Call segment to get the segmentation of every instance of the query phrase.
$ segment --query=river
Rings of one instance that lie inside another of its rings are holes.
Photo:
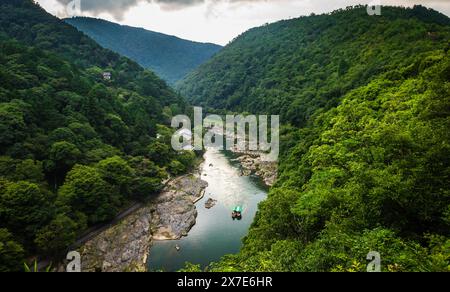
[[[256,214],[258,205],[267,195],[267,189],[262,183],[260,179],[255,177],[240,177],[239,164],[233,161],[234,155],[211,149],[204,154],[205,160],[202,171],[202,179],[208,182],[209,186],[206,190],[205,197],[196,204],[198,212],[197,222],[186,237],[180,240],[155,242],[150,250],[149,271],[176,271],[184,267],[186,262],[198,264],[203,268],[212,262],[218,261],[223,255],[238,253],[242,245],[242,238],[246,236]],[[243,206],[243,217],[241,221],[234,221],[231,217],[232,209],[237,206]],[[210,210],[205,208],[205,202],[210,198],[217,200],[217,204]],[[180,250],[175,249],[179,246]]]

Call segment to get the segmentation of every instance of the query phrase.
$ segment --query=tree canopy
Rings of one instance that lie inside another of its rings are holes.
[[[172,111],[163,111],[164,107],[182,112],[188,109],[186,102],[153,73],[144,69],[132,61],[102,47],[70,25],[48,13],[31,0],[7,0],[0,3],[0,237],[1,270],[17,270],[17,262],[4,263],[4,259],[13,257],[19,260],[32,255],[59,257],[88,227],[107,222],[116,216],[119,211],[131,205],[138,200],[146,200],[161,190],[162,183],[173,169],[171,162],[177,160],[177,153],[164,143],[170,140],[171,131],[168,127]],[[182,169],[188,169],[194,161],[184,159]],[[106,71],[112,75],[110,80],[103,78]]]
[[[374,250],[382,254],[382,271],[449,271],[450,263],[450,192],[450,135],[450,54],[450,19],[435,11],[419,6],[412,8],[383,7],[382,16],[368,17],[364,5],[328,13],[284,21],[253,29],[243,34],[179,84],[179,88],[194,104],[207,106],[223,113],[231,111],[281,115],[281,154],[278,183],[271,189],[268,199],[259,205],[259,211],[239,254],[227,256],[208,268],[214,271],[366,271],[366,255]]]
[[[84,17],[72,17],[64,20],[91,37],[101,45],[135,61],[145,68],[152,70],[159,76],[170,84],[173,84],[183,78],[191,71],[207,60],[221,49],[221,46],[208,43],[201,43],[185,40],[175,37],[139,28],[125,26],[99,19]]]

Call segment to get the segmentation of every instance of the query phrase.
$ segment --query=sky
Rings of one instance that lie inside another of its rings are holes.
[[[420,1],[410,0],[36,0],[40,5],[49,12],[61,18],[76,16],[85,16],[101,18],[118,23],[173,35],[186,39],[202,42],[208,42],[225,45],[240,34],[251,28],[284,19],[293,18],[313,13],[320,14],[353,5],[362,4],[411,6],[415,4],[421,4],[439,11],[450,16],[450,0],[424,0]]]

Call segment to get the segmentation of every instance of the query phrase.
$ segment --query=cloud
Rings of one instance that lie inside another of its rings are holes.
[[[246,2],[249,3],[273,1],[276,0],[55,0],[64,7],[73,7],[74,2],[79,1],[80,5],[79,9],[83,12],[87,12],[96,15],[103,13],[108,13],[118,20],[122,19],[127,11],[132,8],[143,2],[158,5],[163,10],[167,11],[178,10],[186,8],[205,4],[210,7],[220,3],[242,3]]]
[[[177,10],[205,3],[208,1],[202,0],[78,0],[80,4],[79,8],[83,14],[83,12],[88,12],[97,15],[101,13],[108,13],[115,17],[116,19],[121,20],[126,12],[130,9],[138,5],[139,3],[144,2],[151,3],[159,5],[162,9],[167,10]],[[69,7],[69,6],[74,4],[76,0],[56,0],[57,2],[65,7]]]
[[[117,20],[122,20],[127,11],[141,3],[157,4],[163,11],[175,11],[190,7],[201,5],[206,5],[209,11],[212,11],[215,5],[224,3],[233,4],[245,3],[245,4],[261,2],[268,2],[277,3],[282,2],[282,0],[55,0],[66,8],[75,1],[79,1],[81,12],[96,15],[103,13],[107,13],[114,17]],[[382,5],[411,5],[419,2],[424,5],[428,6],[428,5],[440,8],[444,8],[444,12],[448,12],[449,0],[424,0],[420,1],[410,0],[381,0]],[[344,7],[346,2],[350,2],[354,4],[359,1],[326,0],[322,1],[314,1],[313,6],[321,7],[339,3]],[[295,2],[295,0],[285,0],[285,2]],[[368,3],[372,1],[365,0],[360,1]]]
[[[374,0],[35,0],[49,12],[61,18],[79,15],[102,18],[111,21],[126,25],[143,28],[197,41],[218,43],[224,45],[241,33],[251,28],[280,20],[293,18],[313,13],[318,14],[326,13],[343,7],[360,4],[368,4]],[[450,0],[378,0],[384,5],[407,6],[419,4],[432,8],[450,16]],[[66,6],[74,1],[80,1],[81,12],[74,13]]]
[[[82,13],[87,12],[97,15],[101,13],[106,12],[112,15],[117,19],[122,19],[125,13],[132,7],[138,4],[139,0],[79,0],[79,7],[71,6],[76,4],[77,0],[55,0],[59,3],[65,7],[67,7],[66,11],[63,11],[62,14],[67,13],[66,16],[70,16],[70,10],[75,8],[80,10]]]

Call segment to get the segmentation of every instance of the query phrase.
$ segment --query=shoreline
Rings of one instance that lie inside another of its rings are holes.
[[[205,162],[203,156],[199,163],[187,174],[170,179],[166,183],[163,190],[154,198],[112,226],[101,232],[84,244],[79,249],[82,260],[82,271],[89,272],[120,272],[124,271],[139,272],[148,271],[148,261],[151,256],[151,248],[154,242],[178,240],[188,235],[190,230],[197,224],[198,213],[196,204],[205,197],[208,183],[201,178]],[[258,175],[269,188],[276,181],[277,167],[276,163],[266,163],[262,161],[260,153],[242,153],[231,151],[237,156],[234,160],[240,163],[242,176]]]
[[[241,176],[248,176],[255,175],[260,178],[267,187],[272,187],[276,182],[278,178],[278,162],[268,162],[263,159],[264,153],[256,151],[239,151],[234,149],[230,152],[237,156],[233,161],[237,161],[241,166]]]
[[[197,211],[195,204],[205,196],[206,182],[201,179],[201,173],[204,165],[203,157],[200,162],[190,173],[168,180],[163,190],[155,197],[138,209],[122,219],[116,224],[99,233],[82,245],[78,250],[81,255],[82,272],[120,272],[124,271],[139,272],[146,272],[151,247],[154,241],[177,240],[188,235],[188,233],[196,223]]]

